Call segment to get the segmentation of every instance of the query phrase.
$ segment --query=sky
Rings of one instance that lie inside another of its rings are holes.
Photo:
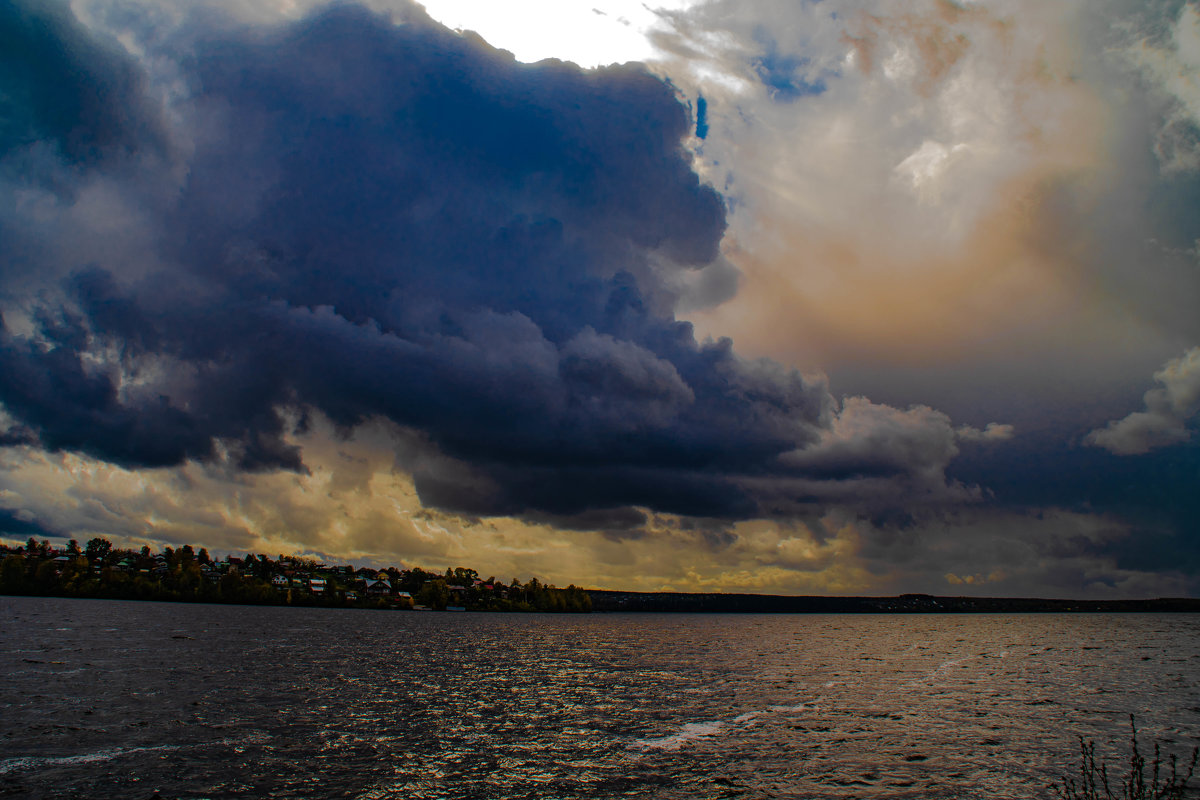
[[[235,0],[5,0],[0,10],[0,410],[0,539],[106,537],[119,546],[201,544],[214,553],[297,553],[340,564],[475,568],[483,574],[614,589],[861,595],[904,593],[1110,598],[1200,595],[1200,6],[1159,0],[911,0],[712,0],[549,2]]]

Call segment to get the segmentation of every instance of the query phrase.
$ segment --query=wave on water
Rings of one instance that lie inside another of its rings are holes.
[[[677,733],[665,736],[634,740],[630,746],[635,749],[675,751],[692,742],[707,739],[720,733],[730,726],[741,729],[749,728],[758,718],[771,713],[794,713],[810,710],[819,701],[813,700],[799,703],[793,706],[771,706],[764,710],[747,712],[734,717],[728,722],[720,720],[696,723],[685,723]]]
[[[807,702],[802,702],[793,706],[787,706],[777,705],[771,706],[767,709],[772,712],[787,713],[793,713],[806,711],[812,709],[815,705],[817,701],[811,701]]]
[[[71,756],[52,757],[48,756],[30,756],[13,758],[0,761],[0,776],[17,771],[50,767],[71,766],[101,762],[139,753],[170,751],[180,749],[181,745],[162,745],[157,746],[118,748]]]
[[[263,740],[263,736],[251,736],[244,739],[228,739],[184,745],[160,745],[109,749],[69,756],[28,756],[12,758],[0,761],[0,776],[14,772],[47,768],[76,766],[108,761],[133,755],[148,753],[165,752],[202,747],[243,745]]]
[[[662,737],[636,740],[632,743],[636,748],[675,751],[690,742],[711,737],[721,732],[727,724],[719,720],[711,722],[693,723],[684,724],[678,733]]]
[[[935,668],[925,673],[922,677],[904,683],[904,688],[916,688],[935,685],[945,682],[954,668],[959,667],[975,657],[968,655],[956,658],[948,659],[942,662]]]

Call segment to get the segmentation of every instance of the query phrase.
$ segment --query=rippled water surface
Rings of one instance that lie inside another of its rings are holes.
[[[1131,711],[1146,734],[1183,753],[1200,735],[1200,618],[1193,615],[734,616],[730,615],[491,615],[245,607],[0,597],[0,796],[134,798],[164,797],[511,798],[1045,798],[1050,781],[1076,764],[1077,734],[1123,748]]]

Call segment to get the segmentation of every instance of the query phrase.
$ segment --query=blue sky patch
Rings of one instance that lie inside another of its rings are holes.
[[[818,95],[826,91],[827,87],[823,77],[811,81],[807,76],[811,63],[810,59],[780,51],[778,43],[761,29],[755,33],[755,40],[763,46],[763,53],[752,62],[753,68],[762,84],[767,87],[772,98],[782,102],[790,102],[803,97]]]

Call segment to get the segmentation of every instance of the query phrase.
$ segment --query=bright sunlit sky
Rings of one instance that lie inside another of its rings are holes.
[[[675,0],[672,4],[371,0],[20,0],[0,12],[0,32],[17,55],[0,79],[0,534],[6,541],[106,537],[121,546],[197,544],[215,553],[304,553],[338,563],[454,567],[605,588],[855,594],[928,593],[1113,597],[1195,595],[1200,589],[1200,245],[1200,11],[1194,2],[1084,1]]]
[[[612,0],[597,2],[556,2],[552,0],[525,0],[503,3],[469,0],[433,0],[423,4],[432,17],[453,30],[474,30],[494,46],[510,51],[518,60],[530,63],[550,58],[572,61],[586,68],[631,61],[646,61],[655,55],[656,50],[647,37],[648,31],[661,26],[661,12],[685,9],[695,0],[676,0],[666,3],[645,4],[634,0]]]

